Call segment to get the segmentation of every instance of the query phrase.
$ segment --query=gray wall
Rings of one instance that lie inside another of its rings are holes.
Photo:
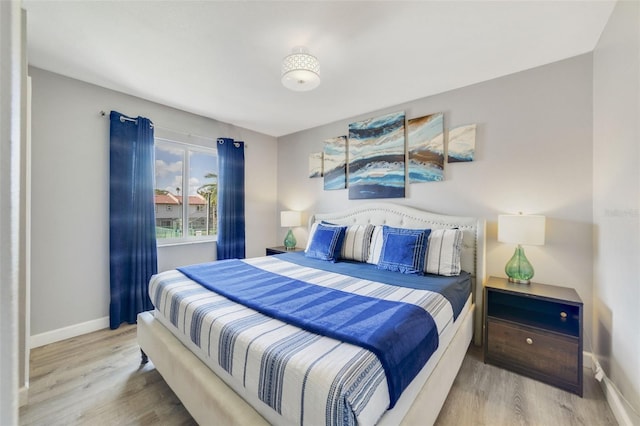
[[[632,424],[640,424],[640,372],[640,178],[640,2],[618,2],[594,52],[594,202],[593,206],[595,255],[594,260],[594,351],[607,375],[625,397],[635,408],[636,414],[628,410]]]
[[[408,119],[443,111],[446,128],[477,122],[476,154],[474,163],[445,164],[445,180],[441,182],[411,184],[407,189],[407,197],[393,201],[447,214],[476,216],[487,220],[487,271],[489,275],[505,276],[504,267],[514,251],[514,246],[496,242],[497,214],[520,212],[545,215],[547,219],[546,245],[538,247],[525,247],[526,253],[536,271],[534,281],[575,288],[585,303],[585,318],[591,318],[592,302],[592,56],[588,54],[523,72],[340,121],[278,139],[278,200],[281,209],[299,209],[307,212],[343,209],[367,201],[349,201],[347,190],[324,191],[322,179],[308,179],[308,154],[323,149],[323,139],[348,134],[348,124],[355,120],[373,117],[386,112],[405,110]],[[296,232],[300,246],[308,236],[301,227]],[[585,331],[591,334],[591,324],[588,320]],[[277,228],[283,239],[285,230]]]
[[[32,118],[32,244],[31,331],[33,335],[106,317],[109,309],[108,205],[109,153],[109,119],[98,114],[102,111],[116,110],[127,115],[148,117],[157,125],[156,134],[169,133],[187,138],[186,133],[214,138],[225,136],[245,141],[248,146],[245,153],[246,167],[247,256],[264,255],[264,247],[273,245],[276,239],[276,171],[277,163],[275,138],[195,115],[35,68],[30,68],[33,83]],[[159,269],[164,270],[182,264],[212,260],[215,256],[215,243],[159,248]]]

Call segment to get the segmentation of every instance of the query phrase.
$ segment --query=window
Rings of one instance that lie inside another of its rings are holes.
[[[209,239],[217,233],[217,153],[215,149],[155,138],[155,194],[156,216],[156,236],[159,243],[168,239]]]

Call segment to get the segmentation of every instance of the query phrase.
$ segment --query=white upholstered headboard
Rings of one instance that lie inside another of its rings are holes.
[[[344,211],[328,213],[317,213],[309,218],[309,226],[317,221],[325,221],[342,225],[363,224],[384,225],[406,228],[427,228],[431,229],[456,228],[463,230],[463,245],[461,255],[461,263],[462,269],[472,274],[472,281],[473,299],[476,304],[475,317],[475,344],[481,344],[482,328],[482,290],[485,277],[485,221],[477,218],[446,215],[422,210],[409,206],[390,203],[378,202],[365,204]]]

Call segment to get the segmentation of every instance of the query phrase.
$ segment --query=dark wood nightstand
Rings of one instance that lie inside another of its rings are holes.
[[[510,283],[507,279],[491,277],[484,286],[484,361],[546,383],[582,396],[583,390],[583,303],[574,289],[535,283],[528,285]]]
[[[297,247],[293,249],[289,250],[287,250],[285,246],[277,246],[275,247],[270,247],[266,248],[266,255],[268,256],[272,255],[285,253],[296,252],[304,251],[304,248]]]

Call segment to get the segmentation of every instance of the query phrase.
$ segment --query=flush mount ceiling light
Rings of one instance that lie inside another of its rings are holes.
[[[292,53],[283,59],[281,71],[281,82],[287,88],[294,91],[309,91],[314,89],[320,85],[320,69],[319,62],[316,57],[308,53],[308,51],[305,47],[299,46],[292,49]]]

